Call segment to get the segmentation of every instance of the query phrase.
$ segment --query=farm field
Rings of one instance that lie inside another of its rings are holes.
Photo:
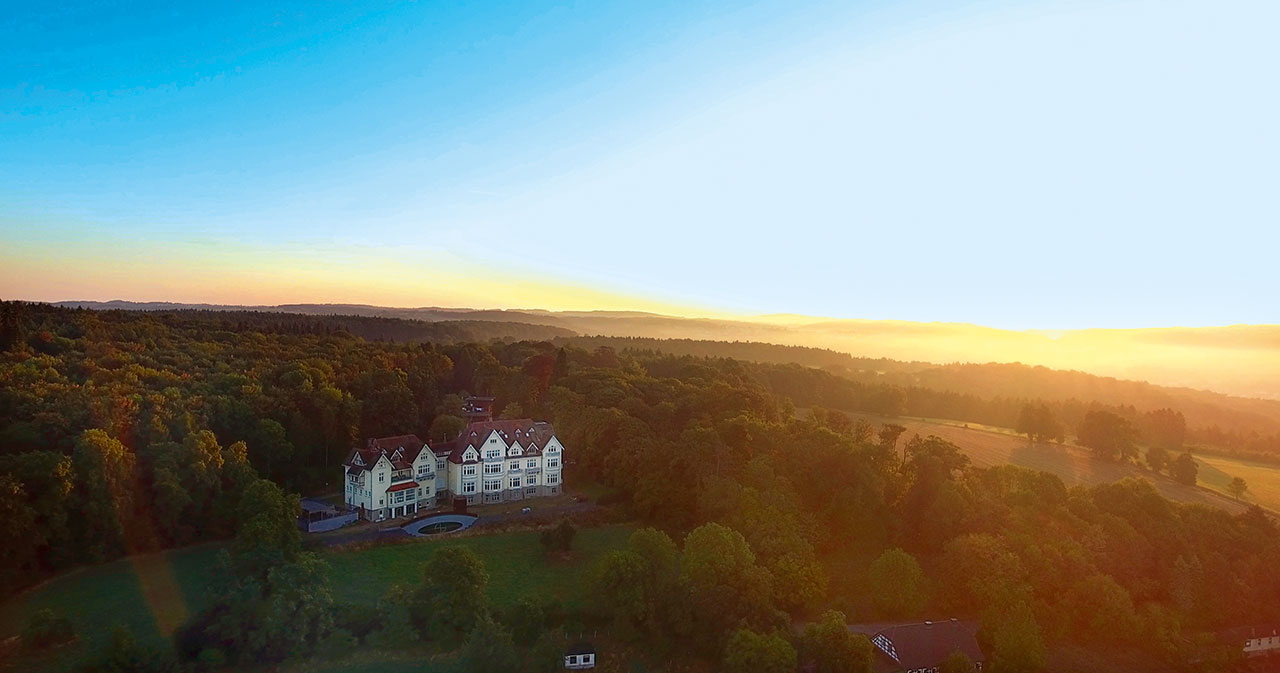
[[[1068,486],[1110,483],[1128,477],[1145,477],[1165,496],[1176,501],[1209,504],[1238,514],[1253,502],[1275,510],[1280,509],[1280,469],[1259,465],[1251,478],[1243,472],[1243,463],[1225,458],[1195,456],[1201,463],[1202,484],[1212,489],[1186,486],[1137,466],[1099,461],[1092,458],[1087,449],[1072,445],[1040,444],[1032,446],[1024,436],[1014,434],[1011,430],[950,421],[892,418],[849,412],[850,416],[878,425],[889,421],[907,427],[900,444],[913,434],[938,436],[959,445],[975,464],[982,467],[1009,464],[1052,473],[1060,477]],[[1233,476],[1242,476],[1255,494],[1238,502],[1225,494],[1225,484]],[[1215,470],[1227,475],[1218,477]]]
[[[18,655],[8,649],[0,650],[0,671],[67,671],[106,645],[117,622],[129,628],[141,645],[163,647],[173,629],[206,604],[206,586],[211,578],[219,545],[210,544],[128,558],[64,574],[0,604],[0,643],[19,635],[30,613],[47,607],[71,620],[78,638],[74,643],[36,660]],[[435,550],[447,546],[468,546],[484,561],[490,576],[489,597],[498,606],[507,605],[530,593],[558,597],[570,604],[585,600],[583,575],[601,555],[624,544],[632,529],[624,525],[579,530],[574,542],[574,553],[569,560],[546,559],[536,530],[449,539],[416,541],[350,551],[322,551],[330,566],[334,601],[372,604],[393,585],[417,582],[419,565]],[[453,671],[452,662],[441,661],[439,667],[424,669],[422,662],[392,659],[375,664],[339,662],[302,662],[289,670],[333,672],[421,670]]]

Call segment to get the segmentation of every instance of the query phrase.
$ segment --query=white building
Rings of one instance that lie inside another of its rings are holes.
[[[414,435],[367,440],[366,446],[352,450],[343,465],[345,501],[349,508],[360,510],[362,518],[375,521],[415,515],[420,509],[429,508],[453,496],[464,496],[469,504],[500,502],[560,494],[562,487],[563,448],[549,423],[529,420],[481,420],[472,421],[454,441],[431,446]]]

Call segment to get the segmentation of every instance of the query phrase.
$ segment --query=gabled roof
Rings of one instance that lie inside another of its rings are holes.
[[[480,452],[488,439],[495,431],[502,442],[504,452],[517,442],[529,453],[538,452],[554,434],[551,424],[544,422],[535,422],[530,419],[516,419],[512,420],[489,420],[470,423],[459,435],[450,454],[449,461],[460,464],[463,454],[469,446]]]
[[[893,671],[935,668],[952,653],[960,651],[976,663],[986,660],[976,640],[978,622],[951,620],[916,623],[849,625],[850,631],[864,634],[871,640],[877,651],[876,671]]]
[[[365,446],[352,449],[344,463],[348,467],[362,471],[367,471],[376,464],[382,455],[386,454],[392,463],[394,469],[409,469],[423,450],[430,447],[415,435],[410,434],[383,438],[371,438],[366,440]],[[364,465],[355,466],[354,459],[358,455]],[[399,458],[393,458],[398,451]]]

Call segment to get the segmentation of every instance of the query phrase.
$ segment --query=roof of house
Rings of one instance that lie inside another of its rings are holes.
[[[427,444],[413,434],[381,438],[370,438],[366,440],[365,446],[353,448],[343,463],[349,467],[349,474],[368,470],[375,465],[383,454],[387,455],[394,469],[401,470],[410,468],[424,449],[428,448]],[[355,465],[353,461],[356,455],[360,456],[363,465]],[[398,450],[399,458],[395,457]]]
[[[387,488],[387,492],[393,492],[416,488],[420,485],[415,481],[409,481],[395,484]]]
[[[866,635],[878,651],[876,670],[881,671],[909,670],[935,667],[954,652],[961,652],[975,662],[986,660],[976,640],[978,625],[975,621],[950,619],[941,621],[929,621],[917,623],[904,623],[849,625],[850,631]]]
[[[594,646],[590,643],[585,641],[578,641],[569,646],[565,651],[566,656],[571,655],[594,654],[595,650]]]
[[[544,422],[535,422],[530,419],[515,419],[511,420],[493,420],[479,421],[468,424],[453,443],[453,447],[448,459],[455,464],[460,464],[466,449],[470,447],[480,451],[482,446],[495,431],[504,444],[504,449],[509,449],[516,441],[525,449],[527,454],[536,454],[542,449],[554,434],[551,424]]]
[[[1252,639],[1276,636],[1280,636],[1280,623],[1266,623],[1230,628],[1217,632],[1219,639],[1225,642],[1238,643]]]

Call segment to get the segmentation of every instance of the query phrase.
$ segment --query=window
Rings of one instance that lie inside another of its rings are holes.
[[[570,664],[574,664],[578,663],[577,660],[577,656],[575,655],[570,655],[568,658],[568,663]]]
[[[476,469],[474,465],[467,465],[469,466],[464,466],[463,471],[464,476],[476,476]]]
[[[516,477],[510,480],[510,488],[518,488],[521,486],[521,482],[520,478]]]
[[[501,482],[498,480],[494,480],[492,481],[486,481],[484,485],[484,491],[497,491],[501,489]]]
[[[384,472],[380,472],[379,475],[379,482],[385,482],[386,473]]]
[[[394,498],[394,502],[399,503],[404,501],[404,491],[396,491]]]
[[[527,468],[532,469],[537,467],[537,463],[536,459],[531,459],[527,461],[526,466]]]
[[[463,484],[463,493],[475,493],[476,489],[476,485],[475,482],[468,482]]]
[[[501,457],[501,452],[497,450],[488,450],[485,454],[485,460],[499,460]]]
[[[487,475],[500,474],[502,471],[502,467],[500,463],[493,463],[491,464],[485,464],[484,469],[484,473]]]
[[[416,490],[411,489],[406,492],[406,500],[411,501],[416,500],[417,494]]]
[[[509,471],[517,471],[520,469],[520,465],[519,461],[509,461]]]
[[[445,468],[445,459],[441,458],[436,460],[436,471],[443,471]]]
[[[551,474],[547,474],[547,484],[555,484],[559,482],[559,475]]]
[[[560,463],[558,458],[548,458],[547,468],[554,468],[558,467]]]

